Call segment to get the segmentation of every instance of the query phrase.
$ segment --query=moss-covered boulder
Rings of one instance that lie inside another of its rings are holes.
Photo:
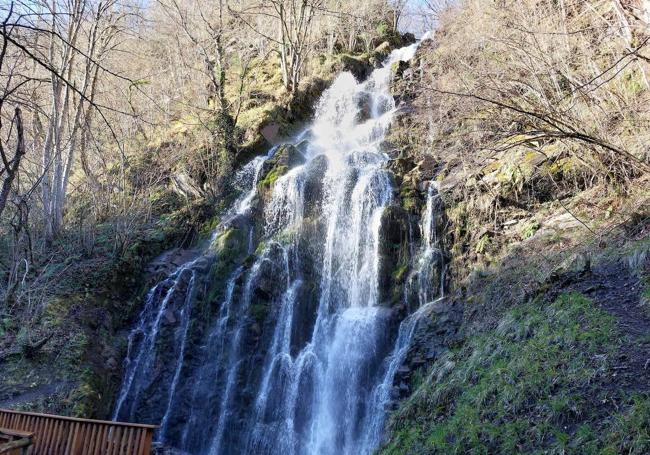
[[[276,151],[272,157],[265,162],[260,173],[258,188],[263,191],[271,189],[277,180],[289,170],[305,162],[305,158],[301,151],[295,146],[291,144],[282,144]]]
[[[342,54],[339,58],[339,64],[335,66],[338,71],[346,71],[351,73],[356,79],[361,81],[366,79],[373,69],[373,66],[370,62],[368,55],[354,56],[346,54]]]

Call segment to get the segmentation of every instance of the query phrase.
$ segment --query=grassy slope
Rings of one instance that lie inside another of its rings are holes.
[[[612,317],[580,293],[561,294],[553,303],[537,300],[509,311],[494,330],[468,337],[464,345],[437,362],[417,391],[393,417],[391,442],[380,452],[386,454],[465,453],[481,454],[500,453],[572,453],[589,454],[646,453],[650,448],[650,398],[644,394],[633,394],[623,398],[622,405],[617,411],[608,405],[612,391],[605,387],[611,373],[611,360],[622,346],[623,339]]]

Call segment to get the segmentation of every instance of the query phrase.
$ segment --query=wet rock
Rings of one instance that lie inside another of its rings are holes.
[[[323,178],[327,170],[328,162],[326,155],[319,155],[314,158],[306,165],[305,172],[304,191],[305,217],[308,218],[312,216],[317,215],[320,208],[320,202],[323,196]]]
[[[411,390],[411,383],[417,371],[426,371],[433,362],[452,345],[457,342],[463,315],[463,308],[460,302],[447,299],[443,299],[434,303],[430,303],[415,328],[410,348],[403,363],[397,370],[394,381],[394,386],[391,390],[391,396],[394,401],[406,398]]]
[[[400,206],[390,205],[382,212],[379,249],[380,260],[379,275],[379,297],[381,302],[388,305],[393,305],[400,301],[399,295],[400,285],[405,276],[409,258],[409,238],[408,215]]]
[[[276,151],[272,157],[265,162],[260,172],[259,182],[258,186],[263,189],[270,189],[277,179],[293,168],[302,164],[306,161],[305,157],[297,147],[291,144],[282,144]]]
[[[177,323],[177,319],[174,313],[174,311],[167,309],[164,314],[165,322],[170,325],[173,325]]]

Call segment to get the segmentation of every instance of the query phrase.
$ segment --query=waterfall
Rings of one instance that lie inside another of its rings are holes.
[[[418,43],[393,51],[381,67],[375,70],[367,80],[359,82],[349,73],[341,73],[317,104],[314,122],[291,147],[274,147],[267,156],[254,159],[235,178],[241,195],[223,217],[210,242],[215,246],[229,230],[245,231],[246,253],[235,267],[225,251],[209,247],[199,257],[183,265],[149,291],[139,321],[129,337],[124,377],[113,418],[147,420],[161,424],[156,440],[190,453],[203,454],[363,455],[371,453],[379,444],[396,371],[404,360],[418,322],[442,288],[431,269],[436,267],[441,253],[434,223],[439,206],[435,185],[431,182],[420,224],[420,239],[405,287],[417,288],[417,303],[405,302],[410,314],[397,327],[396,312],[381,298],[380,285],[382,225],[386,208],[395,203],[395,189],[382,145],[397,108],[390,91],[393,63],[412,59]],[[294,161],[266,190],[257,180],[284,153],[294,153]],[[207,291],[215,278],[223,279],[217,298]],[[221,277],[207,278],[211,269],[223,273]]]

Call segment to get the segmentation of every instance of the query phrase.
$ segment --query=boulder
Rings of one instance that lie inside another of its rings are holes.
[[[373,67],[370,62],[367,58],[351,56],[351,55],[344,54],[340,56],[340,68],[337,68],[341,71],[346,71],[351,73],[356,79],[361,81],[366,79],[369,75],[373,69]]]

